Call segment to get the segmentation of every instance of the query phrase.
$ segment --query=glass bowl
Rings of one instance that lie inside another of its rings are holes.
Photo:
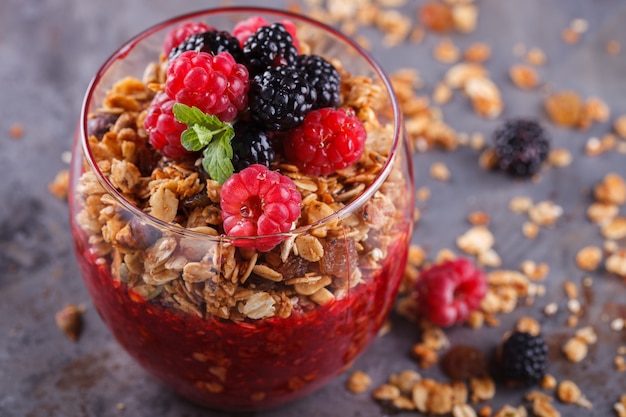
[[[101,317],[121,345],[145,369],[181,396],[208,407],[230,410],[254,410],[272,407],[299,398],[321,387],[350,366],[377,335],[392,306],[404,271],[413,222],[413,180],[410,153],[399,108],[388,80],[378,64],[351,40],[321,23],[288,12],[258,8],[227,8],[202,11],[173,19],[150,28],[121,46],[98,71],[86,94],[73,151],[69,205],[75,248],[84,282]],[[220,185],[197,172],[198,164],[180,164],[158,159],[158,154],[150,148],[142,122],[154,93],[150,88],[162,81],[166,60],[160,48],[167,32],[188,21],[202,22],[222,30],[231,30],[235,23],[252,16],[261,16],[271,23],[288,19],[296,25],[301,53],[315,53],[331,60],[342,69],[342,106],[353,108],[368,130],[365,152],[359,163],[326,177],[308,177],[286,162],[271,167],[292,178],[302,196],[301,215],[290,232],[271,236],[236,238],[224,235],[218,206]],[[267,251],[267,240],[277,243],[273,249]],[[170,219],[164,220],[166,209],[173,210]]]

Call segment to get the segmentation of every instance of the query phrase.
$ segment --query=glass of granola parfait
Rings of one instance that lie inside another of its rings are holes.
[[[209,10],[179,17],[146,30],[118,49],[99,70],[87,92],[73,151],[70,191],[71,224],[80,269],[96,309],[117,340],[148,371],[180,395],[200,404],[219,409],[252,410],[277,406],[316,390],[347,368],[375,337],[389,312],[403,274],[413,223],[413,183],[410,153],[399,110],[388,79],[371,57],[345,36],[316,21],[290,13],[257,8],[228,8]]]

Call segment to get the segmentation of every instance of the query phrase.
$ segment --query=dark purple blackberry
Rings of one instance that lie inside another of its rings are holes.
[[[505,380],[518,382],[528,385],[532,385],[542,379],[546,372],[548,363],[548,347],[545,341],[540,335],[534,336],[528,333],[515,331],[511,335],[502,345],[501,358],[501,368],[502,374]]]
[[[299,55],[296,59],[296,65],[304,71],[310,84],[317,94],[317,99],[313,109],[318,109],[328,107],[336,108],[339,104],[340,97],[341,79],[340,74],[332,64],[323,58],[317,55]]]
[[[249,104],[251,117],[268,131],[284,131],[295,127],[302,123],[306,114],[312,109],[317,97],[315,90],[310,87],[305,74],[295,67],[291,66],[278,66],[267,70],[261,74],[255,76],[250,85],[249,96]]]
[[[245,63],[251,76],[259,74],[271,67],[290,65],[294,63],[295,59],[298,54],[297,50],[293,43],[293,39],[282,24],[275,23],[270,26],[262,26],[251,36],[245,42],[243,48],[243,52]]]
[[[254,122],[244,121],[239,121],[234,126],[235,135],[231,142],[233,149],[233,157],[232,162],[236,173],[253,164],[260,164],[269,167],[276,157],[276,153],[266,132]]]
[[[548,155],[550,147],[550,141],[548,135],[540,124],[536,121],[524,119],[512,119],[505,122],[502,126],[495,130],[493,137],[499,168],[511,175],[522,177],[531,176],[539,172],[542,164],[546,159]]]
[[[223,31],[211,30],[201,33],[193,34],[186,39],[179,45],[172,49],[168,57],[170,61],[174,59],[184,52],[191,50],[198,52],[206,52],[215,55],[222,52],[229,52],[237,62],[242,63],[243,53],[242,49],[237,38],[233,37],[230,33]]]

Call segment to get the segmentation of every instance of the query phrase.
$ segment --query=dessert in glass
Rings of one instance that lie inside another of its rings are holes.
[[[98,313],[121,345],[146,370],[183,397],[208,407],[231,410],[255,410],[278,406],[320,388],[351,365],[377,335],[392,306],[404,270],[413,222],[413,182],[410,154],[400,112],[389,82],[378,64],[352,41],[321,23],[288,12],[257,8],[223,8],[203,11],[175,18],[146,30],[118,49],[100,68],[87,92],[73,150],[70,187],[70,214],[76,252],[83,278]]]

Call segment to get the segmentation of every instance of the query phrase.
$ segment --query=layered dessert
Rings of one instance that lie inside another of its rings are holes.
[[[312,21],[276,13],[263,16],[239,10],[221,18],[218,10],[174,21],[146,33],[114,55],[96,79],[86,101],[82,135],[75,145],[70,197],[71,221],[81,271],[98,312],[122,345],[145,368],[178,393],[198,403],[217,408],[245,410],[272,407],[314,391],[346,368],[376,335],[390,310],[404,269],[412,227],[413,191],[410,157],[389,86],[376,66],[349,42]],[[229,22],[235,15],[239,20],[230,28],[213,26],[209,21]]]

